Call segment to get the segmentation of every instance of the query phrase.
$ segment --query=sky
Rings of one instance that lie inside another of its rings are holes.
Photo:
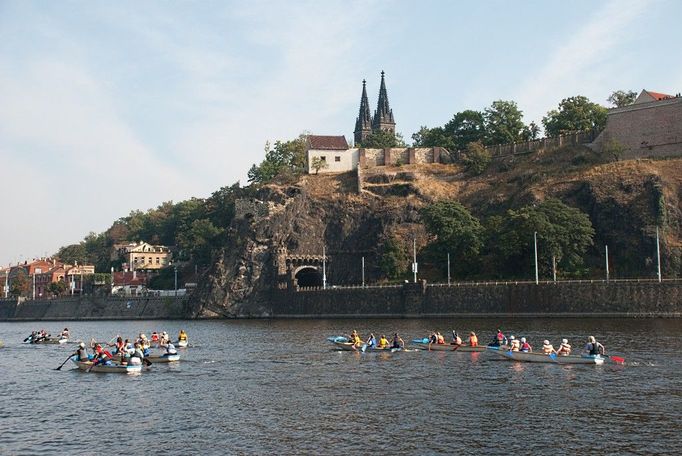
[[[682,91],[682,59],[677,58],[682,37],[682,3],[676,0],[472,1],[117,1],[0,0],[0,186],[4,208],[0,217],[0,266],[54,254],[62,246],[79,242],[90,232],[101,232],[133,210],[148,210],[165,202],[208,197],[212,192],[238,181],[245,185],[248,168],[263,159],[266,141],[293,139],[303,132],[352,137],[364,78],[373,110],[376,106],[381,70],[385,71],[388,94],[399,132],[408,140],[422,126],[443,126],[457,111],[486,108],[495,100],[514,100],[524,113],[524,122],[537,121],[566,97],[583,95],[603,105],[614,90],[650,90],[674,94]]]

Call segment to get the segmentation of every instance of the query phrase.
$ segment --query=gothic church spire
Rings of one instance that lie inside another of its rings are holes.
[[[362,143],[366,137],[370,135],[372,131],[372,122],[370,109],[366,89],[366,82],[363,78],[363,86],[359,111],[359,114],[356,120],[354,135],[354,140],[356,145]]]
[[[389,104],[385,82],[385,74],[383,70],[381,73],[381,82],[377,107],[372,120],[372,131],[381,130],[391,131],[390,132],[395,134],[395,123],[392,111]]]

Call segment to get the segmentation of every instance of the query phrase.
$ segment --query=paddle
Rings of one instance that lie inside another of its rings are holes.
[[[618,364],[623,364],[625,363],[625,359],[621,357],[610,355],[600,355],[602,356],[610,359],[614,362]]]
[[[55,369],[56,370],[60,370],[71,358],[75,354],[71,354],[60,366]]]

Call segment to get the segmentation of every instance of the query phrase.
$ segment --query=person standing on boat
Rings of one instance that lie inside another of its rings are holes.
[[[597,342],[594,336],[588,336],[588,342],[584,350],[585,354],[592,355],[592,356],[599,355],[605,355],[605,348],[601,343]]]
[[[532,352],[532,348],[530,344],[527,342],[525,337],[523,337],[521,338],[521,342],[520,351],[523,352],[528,352],[528,353]]]
[[[512,351],[519,351],[521,347],[520,340],[516,339],[514,335],[511,335],[509,339],[509,350]]]
[[[405,343],[403,339],[399,336],[397,332],[394,335],[392,343],[391,348],[395,349],[404,348]]]
[[[476,332],[471,331],[467,342],[469,346],[473,347],[477,347],[478,345],[478,339],[476,334],[474,333]]]
[[[557,355],[563,356],[567,356],[570,355],[572,346],[569,344],[567,339],[562,339],[561,345],[560,346],[558,350],[556,351]]]
[[[556,351],[553,346],[548,340],[544,340],[543,343],[542,349],[542,353],[547,355],[556,354]]]

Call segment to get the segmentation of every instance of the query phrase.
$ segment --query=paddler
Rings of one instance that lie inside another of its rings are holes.
[[[77,361],[82,362],[90,361],[89,360],[89,356],[87,352],[85,344],[82,341],[74,355],[76,356]]]
[[[521,342],[520,351],[523,352],[528,352],[528,353],[532,352],[532,348],[530,344],[527,342],[525,337],[523,337],[521,338]]]
[[[153,331],[151,335],[151,341],[155,343],[158,343],[159,341],[159,336],[157,332],[155,331]]]
[[[478,339],[476,334],[474,333],[476,332],[471,331],[467,342],[469,346],[473,347],[477,347],[478,345]]]
[[[370,333],[370,334],[367,340],[366,341],[367,348],[374,348],[376,345],[376,339],[373,333]]]
[[[459,346],[462,345],[462,340],[461,338],[456,331],[453,330],[453,339],[451,343],[451,345],[455,345]]]
[[[588,342],[584,350],[584,353],[594,356],[601,355],[605,354],[605,348],[601,343],[597,342],[594,336],[588,336]]]
[[[362,347],[363,343],[362,340],[357,332],[358,331],[353,330],[351,334],[350,341],[351,342],[353,343],[354,347],[358,348]]]
[[[543,343],[542,349],[542,353],[547,355],[556,354],[556,350],[554,348],[552,344],[550,344],[549,340],[544,340]]]
[[[385,335],[382,334],[379,340],[378,348],[383,349],[385,349],[389,347],[389,342]]]
[[[509,339],[509,350],[512,351],[519,351],[521,346],[519,340],[514,337],[516,336],[512,335],[511,335]]]
[[[399,336],[397,332],[395,334],[394,332],[393,340],[391,346],[392,349],[397,349],[404,348],[404,340]]]
[[[443,335],[439,332],[437,332],[436,335],[437,339],[436,343],[440,345],[444,345],[445,344],[445,340]]]
[[[92,361],[95,365],[103,365],[101,364],[107,365],[111,364],[111,360],[112,356],[111,353],[106,350],[104,350],[100,344],[97,344],[95,348],[95,354]]]
[[[570,355],[572,346],[569,344],[567,339],[562,339],[562,341],[559,348],[556,353],[561,356],[566,356]]]
[[[187,338],[187,333],[182,329],[181,329],[178,336],[178,341],[187,341],[188,337]]]
[[[60,339],[67,339],[70,337],[70,333],[68,329],[69,328],[64,328],[60,335]]]

